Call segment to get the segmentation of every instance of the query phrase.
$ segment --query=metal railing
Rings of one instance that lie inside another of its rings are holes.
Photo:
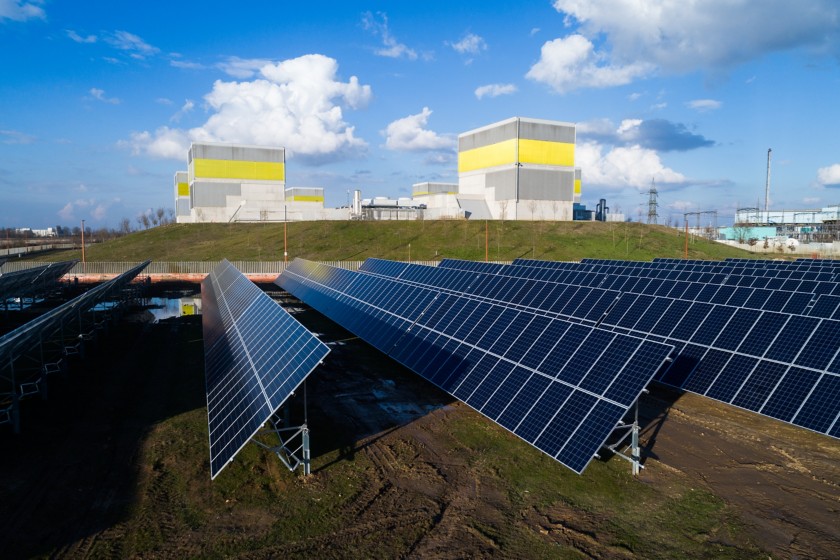
[[[143,270],[143,275],[149,275],[208,274],[219,263],[216,261],[186,261],[182,262],[152,262]],[[79,262],[67,274],[72,276],[87,275],[118,275],[140,264],[139,262],[88,262],[84,263]],[[280,261],[230,261],[234,266],[244,274],[280,274],[285,268],[287,263]],[[8,261],[0,267],[0,272],[5,273],[28,269],[50,263],[34,261]],[[364,261],[318,261],[324,264],[349,270],[358,270]],[[412,260],[411,263],[437,267],[440,261],[430,260]],[[511,261],[497,261],[501,264],[509,264]]]

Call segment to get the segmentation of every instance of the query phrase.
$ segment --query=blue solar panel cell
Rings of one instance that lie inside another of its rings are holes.
[[[760,317],[761,312],[757,310],[741,308],[743,309],[737,309],[725,327],[714,341],[714,347],[729,350],[736,350],[744,340],[745,335],[754,327],[756,320]]]
[[[694,333],[690,340],[692,343],[702,345],[711,345],[717,337],[726,326],[735,311],[735,308],[724,306],[714,306],[710,311],[706,318]]]
[[[536,403],[527,413],[513,431],[517,435],[529,443],[534,443],[539,435],[558,412],[562,413],[561,407],[565,404],[571,395],[583,395],[583,393],[574,390],[569,386],[558,383],[550,383],[543,394],[538,398]],[[557,450],[562,442],[552,442],[550,446],[543,442],[538,446],[550,452]],[[573,419],[566,416],[564,422],[577,425],[581,419]],[[598,397],[590,397],[595,401]]]
[[[534,443],[539,446],[549,450],[549,455],[555,455],[561,451],[564,445],[575,432],[580,429],[581,424],[593,408],[598,399],[594,396],[579,392],[574,392],[561,400],[562,394],[556,399],[561,406],[555,409],[556,414],[541,426],[545,427],[538,434],[527,433],[532,437],[537,438]],[[589,449],[598,447],[604,442],[599,442],[592,446],[590,441]],[[573,463],[584,458],[580,457],[572,460]],[[585,459],[588,462],[591,456]],[[615,424],[608,428],[614,428]]]
[[[542,375],[536,374],[531,376],[505,408],[501,414],[495,420],[502,426],[515,433],[516,428],[525,416],[531,409],[552,382],[546,377]]]
[[[748,379],[758,363],[758,359],[753,357],[736,354],[731,357],[720,373],[706,392],[706,396],[725,402],[729,402],[739,390],[746,379]]]
[[[775,340],[765,356],[766,358],[784,362],[791,363],[800,351],[808,339],[818,323],[819,319],[803,316],[792,315],[786,324]]]
[[[532,375],[538,375],[523,367],[515,366],[508,376],[489,398],[480,411],[491,419],[496,419],[508,405],[514,397],[528,381]]]
[[[735,405],[753,411],[759,411],[767,398],[778,382],[788,369],[789,365],[765,361],[759,361],[749,378],[746,380],[731,402]]]
[[[515,367],[512,363],[505,361],[498,361],[488,376],[481,381],[474,391],[468,398],[466,402],[478,411],[482,410],[490,398],[504,383],[509,377]]]
[[[706,318],[713,308],[710,304],[695,302],[677,324],[672,332],[667,336],[674,339],[684,341],[690,340],[694,333]]]
[[[818,432],[827,433],[836,422],[840,413],[840,377],[830,374],[824,374],[818,382],[793,419],[795,423]]]
[[[790,367],[778,384],[760,411],[761,413],[787,422],[791,421],[804,400],[809,395],[811,390],[821,375],[815,371],[794,367]]]

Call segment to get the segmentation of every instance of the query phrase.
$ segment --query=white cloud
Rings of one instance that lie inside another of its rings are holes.
[[[187,99],[182,107],[175,114],[170,117],[170,122],[179,122],[182,117],[187,114],[193,110],[195,105],[193,101],[189,99]]]
[[[0,0],[0,23],[7,19],[21,22],[32,19],[46,19],[46,15],[43,9],[39,5],[43,3],[39,0],[31,2],[26,2],[19,0]]]
[[[102,102],[115,105],[121,103],[121,99],[114,97],[107,97],[104,90],[97,88],[92,88],[88,91],[92,98]]]
[[[375,15],[370,12],[367,12],[363,14],[362,23],[364,29],[381,38],[383,47],[374,51],[376,55],[392,58],[406,58],[410,60],[416,60],[418,57],[416,51],[401,43],[389,31],[387,14],[379,12]]]
[[[690,72],[699,69],[714,70],[727,69],[770,52],[806,47],[822,48],[840,41],[840,8],[835,0],[766,0],[759,2],[716,0],[697,2],[634,0],[554,0],[554,8],[565,15],[564,22],[568,26],[579,23],[577,31],[591,38],[605,37],[615,65],[649,64],[674,73]]]
[[[516,85],[512,84],[489,84],[476,88],[474,93],[478,100],[484,97],[489,97],[494,98],[503,95],[507,95],[515,93],[517,89]]]
[[[207,68],[205,65],[200,63],[178,59],[174,58],[175,59],[170,60],[170,65],[175,68],[193,70],[199,70]]]
[[[73,202],[69,202],[56,213],[61,218],[65,220],[71,220],[75,218],[74,213]]]
[[[96,43],[97,37],[93,35],[82,36],[73,30],[65,30],[65,32],[70,39],[78,43],[84,43],[89,44]]]
[[[529,34],[531,36],[533,36],[540,32],[540,28],[536,27],[532,28]]]
[[[36,137],[16,130],[0,130],[0,143],[12,145],[13,144],[32,144],[36,139]]]
[[[161,50],[147,43],[137,35],[124,31],[116,31],[105,39],[106,41],[115,48],[128,52],[131,57],[136,59],[141,60],[159,53]]]
[[[546,42],[542,47],[540,60],[532,66],[526,75],[529,79],[549,85],[556,93],[563,93],[582,88],[603,88],[627,84],[637,78],[649,75],[656,69],[652,64],[641,62],[634,62],[624,65],[610,64],[606,55],[595,50],[593,43],[578,33],[569,36]]]
[[[804,197],[801,201],[805,204],[815,204],[820,202],[822,198],[818,197]]]
[[[401,151],[426,151],[450,149],[454,147],[454,139],[447,137],[441,136],[434,132],[425,128],[432,112],[428,107],[424,107],[420,113],[408,116],[394,121],[389,124],[384,132],[386,139],[386,149]]]
[[[686,106],[692,109],[696,110],[700,112],[705,112],[719,109],[722,105],[721,101],[710,99],[696,99],[698,100],[693,100],[686,103]]]
[[[344,121],[342,106],[357,109],[366,106],[372,95],[370,86],[361,84],[354,75],[346,83],[337,80],[338,64],[334,59],[318,54],[310,54],[276,63],[268,63],[260,69],[260,78],[251,81],[235,82],[216,81],[204,99],[212,114],[202,126],[187,130],[162,126],[153,132],[145,131],[132,133],[129,139],[119,142],[120,146],[130,148],[133,153],[180,160],[184,159],[191,141],[230,142],[285,147],[289,156],[302,156],[314,162],[340,158],[366,147],[366,142],[354,135],[354,128]]]
[[[685,176],[665,166],[661,161],[656,151],[636,146],[611,148],[606,154],[604,146],[596,142],[579,142],[576,147],[575,159],[577,166],[581,167],[585,184],[606,188],[619,189],[630,187],[639,189],[649,187],[652,177],[659,184],[665,183],[678,184],[687,182]]]
[[[170,99],[161,97],[156,99],[156,103],[163,105],[167,105],[168,106],[173,105],[174,102]]]
[[[482,51],[487,49],[487,45],[483,38],[473,33],[467,33],[460,41],[453,43],[449,43],[455,51],[461,54],[468,54],[477,55]]]
[[[834,164],[829,166],[818,169],[817,174],[817,180],[820,185],[840,185],[840,164]]]
[[[107,214],[107,205],[99,203],[90,213],[93,218],[97,220],[101,220],[105,218]]]
[[[227,74],[235,78],[242,79],[246,79],[251,78],[258,74],[261,69],[265,66],[273,62],[268,59],[244,59],[234,56],[230,56],[224,61],[217,64],[217,67],[222,70]]]

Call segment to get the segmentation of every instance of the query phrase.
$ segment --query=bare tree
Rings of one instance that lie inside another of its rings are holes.
[[[536,220],[535,216],[538,205],[538,202],[535,200],[529,200],[527,204],[530,214],[532,220]]]
[[[559,202],[556,200],[551,200],[551,205],[553,221],[557,221],[557,213],[559,209]]]
[[[131,223],[129,219],[124,217],[120,220],[119,225],[119,232],[124,235],[131,233]]]
[[[498,202],[498,204],[500,209],[501,217],[502,222],[506,219],[508,206],[510,201],[508,200],[502,200]]]

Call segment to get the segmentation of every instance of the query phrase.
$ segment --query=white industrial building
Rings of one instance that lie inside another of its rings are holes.
[[[280,147],[268,147],[213,143],[192,143],[188,153],[188,171],[175,173],[176,218],[178,222],[200,223],[207,222],[238,222],[295,221],[333,219],[347,219],[348,210],[325,209],[323,188],[286,188],[285,173],[285,150]]]
[[[458,138],[458,183],[424,182],[413,185],[411,198],[363,198],[357,191],[351,208],[325,208],[323,188],[286,188],[285,148],[211,143],[192,143],[188,155],[188,171],[175,173],[176,218],[178,222],[240,222],[362,219],[375,220],[404,219],[497,219],[520,220],[571,220],[580,214],[575,206],[581,195],[581,170],[575,167],[576,126],[572,123],[516,117],[463,133]]]

